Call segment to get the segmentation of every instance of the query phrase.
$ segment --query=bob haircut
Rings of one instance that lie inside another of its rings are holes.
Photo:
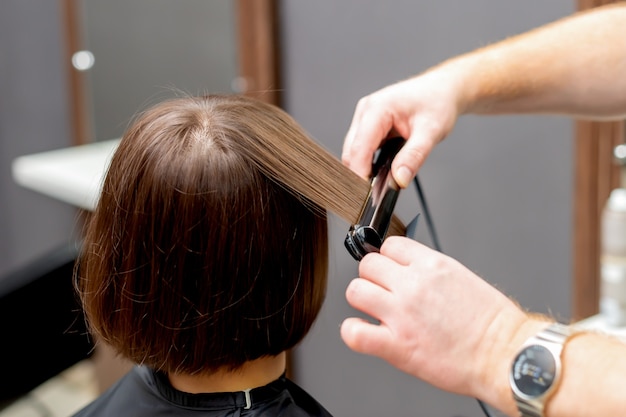
[[[328,258],[326,209],[331,209],[350,221],[355,220],[369,189],[366,183],[308,137],[295,121],[282,110],[257,100],[235,95],[175,98],[156,105],[139,116],[124,135],[108,169],[98,205],[88,223],[75,281],[92,332],[129,360],[169,373],[204,374],[222,368],[235,370],[248,361],[281,353],[297,344],[310,329],[322,305],[326,289]]]

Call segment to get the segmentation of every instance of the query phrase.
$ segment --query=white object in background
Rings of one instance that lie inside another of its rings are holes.
[[[95,208],[100,195],[103,180],[113,154],[119,143],[119,139],[103,141],[18,157],[13,161],[12,170],[14,179],[19,185],[57,199],[86,210],[93,211]]]
[[[601,267],[600,274],[601,278],[600,299],[600,312],[608,326],[619,327],[626,325],[626,189],[619,188],[612,191],[602,214],[601,229],[601,256],[600,263]]]
[[[72,55],[72,64],[75,69],[79,71],[86,71],[92,68],[95,62],[95,58],[92,52],[87,50],[83,50],[77,52]]]
[[[572,324],[573,327],[580,330],[585,330],[608,335],[613,337],[625,343],[626,343],[626,327],[618,327],[608,324],[602,314],[597,314]]]

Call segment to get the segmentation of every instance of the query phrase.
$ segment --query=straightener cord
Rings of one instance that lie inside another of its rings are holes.
[[[435,230],[433,221],[432,220],[420,182],[416,175],[414,178],[414,183],[423,212],[433,246],[439,252],[443,253],[437,234]],[[488,409],[487,407],[481,400],[477,399],[480,407],[484,413],[488,417],[494,417]]]

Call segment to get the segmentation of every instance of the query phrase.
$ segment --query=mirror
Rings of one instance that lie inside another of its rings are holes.
[[[79,19],[82,26],[82,47],[93,55],[93,66],[84,72],[84,89],[85,116],[90,119],[88,141],[113,139],[121,136],[131,119],[137,112],[158,101],[181,94],[190,94],[194,95],[218,92],[232,92],[237,76],[236,5],[234,1],[187,0],[183,1],[155,0],[82,0]]]

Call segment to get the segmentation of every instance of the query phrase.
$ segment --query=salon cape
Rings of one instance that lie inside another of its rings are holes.
[[[93,402],[77,413],[74,417],[138,417],[171,416],[189,417],[262,416],[294,416],[298,417],[315,416],[332,416],[320,404],[301,388],[283,376],[267,385],[250,390],[248,394],[242,391],[236,392],[192,394],[179,391],[172,387],[166,375],[142,366],[136,366],[130,372]]]

